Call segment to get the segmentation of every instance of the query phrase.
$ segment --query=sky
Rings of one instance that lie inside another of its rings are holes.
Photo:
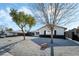
[[[21,4],[13,3],[9,4],[11,3],[7,4],[5,3],[3,4],[4,3],[0,4],[0,26],[11,28],[14,28],[12,29],[16,31],[20,30],[20,29],[14,21],[13,23],[11,16],[9,15],[10,11],[11,8],[16,9],[19,11],[24,11],[25,13],[33,15],[33,14],[30,10],[27,3],[26,4],[22,3],[24,4],[19,3]],[[39,23],[36,24],[36,25],[32,27],[31,31],[33,31],[41,27]],[[28,30],[28,27],[25,29]]]
[[[25,13],[33,15],[32,11],[30,10],[31,7],[30,6],[29,7],[27,3],[20,3],[18,4],[18,3],[0,3],[0,26],[6,26],[6,27],[13,28],[13,30],[17,31],[17,30],[20,30],[20,28],[16,25],[16,23],[12,21],[12,19],[11,16],[9,14],[10,13],[10,10],[11,8],[17,9],[18,11],[24,11]],[[79,26],[79,21],[76,22],[73,22],[73,23],[66,25],[64,27],[66,27],[69,30],[69,29],[72,29],[75,28]],[[38,21],[36,25],[32,27],[31,31],[35,31],[37,29],[43,26],[43,24],[39,23]],[[29,28],[26,28],[26,30]],[[79,17],[78,15],[77,17]],[[77,18],[78,19],[78,18]]]

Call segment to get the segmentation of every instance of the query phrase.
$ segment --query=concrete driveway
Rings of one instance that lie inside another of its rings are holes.
[[[67,46],[79,46],[79,44],[71,40],[65,39],[61,39],[55,38],[53,39],[54,45],[54,47]],[[42,43],[47,43],[49,46],[49,48],[51,44],[50,41],[51,43],[51,38],[38,38],[40,37],[32,39],[32,41],[39,45],[44,44]]]
[[[4,38],[0,38],[0,55],[3,56],[1,55],[6,55],[6,57],[8,53],[8,55],[21,56],[50,56],[50,38],[46,38],[32,37],[26,37],[26,40],[23,41],[23,37],[21,36],[17,36],[19,37],[12,37]],[[79,57],[79,52],[78,54],[79,50],[79,44],[71,40],[59,39],[54,39],[54,52],[55,56],[70,56],[74,55],[72,56],[78,55]],[[44,43],[48,43],[49,47],[48,48],[44,50],[40,50],[40,45]]]
[[[57,56],[79,56],[79,52],[78,54],[79,50],[79,42],[73,41],[74,40],[61,39],[54,39],[56,38],[53,39],[54,45],[54,55]],[[49,47],[46,49],[42,51],[43,56],[44,55],[48,55],[49,57],[50,53],[50,43],[51,39],[49,38],[36,38],[32,39],[32,41],[39,45],[39,46],[44,43],[47,43]]]

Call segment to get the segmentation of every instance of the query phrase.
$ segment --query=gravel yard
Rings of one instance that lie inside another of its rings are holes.
[[[16,37],[12,37],[4,38],[0,38],[0,55],[3,56],[3,55],[6,56],[4,55],[9,56],[13,56],[11,55],[16,56],[50,56],[50,38],[46,38],[32,37],[26,37],[26,41],[25,39],[24,41],[22,36],[18,36]],[[74,42],[71,40],[58,39],[54,39],[54,52],[55,56],[79,56],[79,44]],[[49,47],[48,48],[44,50],[40,50],[40,45],[44,43],[47,43]]]

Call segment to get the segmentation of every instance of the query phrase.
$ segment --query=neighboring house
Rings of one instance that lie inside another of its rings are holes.
[[[66,31],[67,36],[68,35],[72,35],[73,32],[75,36],[76,35],[79,35],[79,29],[77,28],[76,28]]]
[[[76,34],[76,28],[66,31],[66,37],[72,38],[73,37],[73,33]]]
[[[17,36],[17,33],[15,31],[9,32],[7,31],[5,32],[6,36]]]
[[[76,32],[79,38],[79,26],[76,30]]]
[[[68,37],[75,40],[79,40],[79,27],[66,31],[66,37]]]
[[[16,33],[19,35],[17,36],[23,36],[24,35],[22,31],[20,30],[19,29]],[[28,32],[25,31],[24,33],[26,34]]]
[[[17,36],[17,33],[14,31],[9,31],[3,30],[1,31],[0,32],[0,37],[6,37],[13,36]]]
[[[47,26],[46,25],[38,29],[34,32],[35,34],[35,36],[44,35],[51,35],[51,32]],[[67,28],[59,26],[55,26],[53,34],[56,35],[64,35],[64,33]]]

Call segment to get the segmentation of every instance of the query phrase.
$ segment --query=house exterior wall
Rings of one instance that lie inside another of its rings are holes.
[[[56,27],[55,26],[56,34],[59,35],[64,35],[65,29],[64,28]]]
[[[35,32],[39,32],[39,35],[44,35],[44,31],[46,31],[46,35],[50,35],[51,33],[52,32],[48,29],[50,28],[44,27],[40,29]],[[64,35],[65,29],[60,27],[55,27],[56,33],[56,35]],[[54,31],[53,34],[55,34]]]
[[[66,37],[73,39],[77,40],[76,39],[78,38],[75,37],[78,37],[79,39],[79,33],[78,33],[76,28],[73,29],[68,31],[66,31]]]
[[[40,35],[44,35],[44,31],[46,31],[46,34],[49,35],[50,35],[51,32],[50,31],[47,27],[45,27],[39,30],[38,31]]]

